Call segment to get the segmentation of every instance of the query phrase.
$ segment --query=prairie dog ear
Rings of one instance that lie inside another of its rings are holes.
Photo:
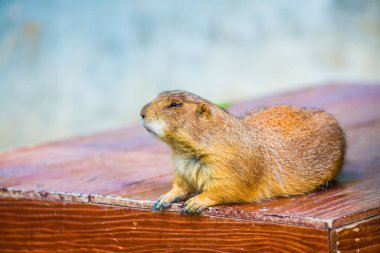
[[[207,118],[211,116],[211,112],[209,107],[208,105],[204,103],[200,103],[197,107],[196,112],[200,117],[207,117]]]

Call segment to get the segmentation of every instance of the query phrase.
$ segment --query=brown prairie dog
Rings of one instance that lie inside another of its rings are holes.
[[[333,116],[320,110],[299,108],[290,106],[276,106],[259,109],[241,117],[236,117],[212,103],[186,91],[175,90],[162,92],[158,97],[144,107],[141,112],[144,127],[155,136],[169,145],[173,152],[173,161],[175,170],[172,189],[156,201],[153,208],[160,209],[170,206],[172,202],[192,196],[185,202],[183,211],[187,213],[198,213],[210,206],[227,203],[253,202],[280,196],[291,196],[310,192],[335,178],[342,167],[346,148],[344,133]]]

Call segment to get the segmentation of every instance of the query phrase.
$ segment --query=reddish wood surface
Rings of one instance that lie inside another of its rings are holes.
[[[262,223],[258,222],[254,223],[247,221],[199,216],[186,216],[174,213],[154,213],[136,209],[57,201],[14,200],[0,198],[0,252],[20,252],[24,251],[33,252],[192,252],[300,252],[328,252],[328,230],[303,227],[292,227],[288,225]]]
[[[380,252],[380,216],[377,216],[367,219],[351,224],[333,230],[331,234],[332,239],[331,248],[331,252],[343,253],[356,252]]]
[[[50,212],[61,206],[73,205],[79,208],[83,206],[96,206],[101,209],[116,208],[105,206],[110,205],[135,208],[154,217],[182,217],[175,213],[180,211],[179,205],[174,205],[163,214],[150,212],[152,201],[170,189],[172,173],[169,148],[154,139],[141,126],[133,126],[122,129],[31,147],[22,148],[0,153],[0,198],[20,199],[13,204],[24,210],[28,208],[26,203],[38,205],[51,205]],[[203,213],[203,217],[191,217],[185,219],[209,219],[216,217],[232,219],[236,221],[246,220],[252,224],[267,224],[271,226],[285,224],[289,230],[308,227],[321,231],[334,231],[345,226],[380,214],[380,86],[342,85],[329,85],[236,104],[230,110],[237,115],[247,111],[257,106],[279,104],[293,104],[308,107],[319,107],[331,112],[341,122],[347,135],[348,149],[345,166],[335,185],[323,191],[317,191],[306,195],[257,203],[219,206],[210,208]],[[331,246],[336,238],[331,235]],[[6,213],[14,209],[1,209]],[[82,202],[81,206],[71,202]],[[27,199],[34,200],[27,203]],[[5,204],[5,208],[12,208]]]

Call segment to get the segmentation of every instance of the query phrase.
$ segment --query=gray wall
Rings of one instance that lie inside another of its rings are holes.
[[[2,1],[0,3],[0,149],[29,144],[126,125],[137,121],[140,107],[162,90],[178,88],[192,91],[215,101],[228,101],[261,96],[276,92],[333,81],[355,81],[374,82],[380,80],[380,1],[317,0],[245,1],[168,0],[112,1]]]

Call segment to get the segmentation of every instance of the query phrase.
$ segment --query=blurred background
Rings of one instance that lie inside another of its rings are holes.
[[[168,0],[113,1],[90,0],[14,1],[0,0],[0,150],[119,127],[138,122],[140,108],[160,92],[167,89],[186,89],[216,102],[233,101],[264,96],[289,90],[335,82],[357,82],[374,84],[380,80],[380,1],[376,0],[284,0],[280,1],[228,0],[196,0],[182,1]]]

